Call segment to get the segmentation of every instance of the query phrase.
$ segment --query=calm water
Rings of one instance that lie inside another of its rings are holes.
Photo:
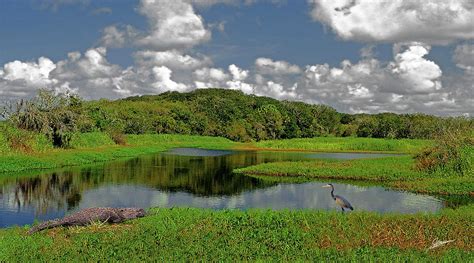
[[[266,162],[289,160],[307,160],[315,158],[328,158],[347,159],[380,157],[380,154],[330,153],[243,152],[203,150],[199,149],[179,148],[165,153],[122,161],[110,162],[91,167],[71,168],[49,172],[41,175],[16,178],[5,176],[0,177],[0,227],[30,224],[36,219],[41,221],[62,216],[67,213],[84,208],[105,206],[118,207],[128,206],[149,207],[174,207],[181,206],[220,209],[227,208],[245,209],[249,208],[294,209],[306,208],[334,210],[338,209],[330,196],[330,190],[320,187],[327,182],[315,182],[295,184],[289,183],[272,183],[257,179],[230,173],[233,169]],[[335,193],[346,197],[357,210],[410,213],[425,211],[435,211],[443,207],[443,202],[430,196],[387,190],[381,187],[364,187],[347,184],[334,183],[336,189]]]

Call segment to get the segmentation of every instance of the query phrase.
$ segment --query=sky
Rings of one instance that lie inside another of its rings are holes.
[[[382,112],[413,113],[418,112],[443,116],[474,116],[474,2],[470,0],[192,0],[0,0],[0,102],[34,96],[39,89],[47,88],[59,93],[74,93],[88,100],[103,98],[113,99],[146,94],[157,94],[167,91],[183,92],[204,88],[219,88],[239,90],[247,94],[328,105],[346,113],[377,113]]]

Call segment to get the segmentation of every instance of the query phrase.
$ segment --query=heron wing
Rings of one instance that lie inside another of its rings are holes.
[[[354,209],[351,204],[350,204],[348,200],[347,201],[344,197],[337,195],[335,195],[336,201],[337,203],[343,207],[348,208],[352,210]]]

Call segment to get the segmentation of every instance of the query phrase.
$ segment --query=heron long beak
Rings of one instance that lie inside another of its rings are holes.
[[[321,187],[323,188],[330,188],[332,186],[328,185],[324,185],[324,186]]]

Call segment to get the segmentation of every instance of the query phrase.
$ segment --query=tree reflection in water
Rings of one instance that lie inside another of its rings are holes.
[[[71,168],[37,176],[12,179],[6,179],[0,182],[1,186],[1,195],[4,205],[19,211],[26,207],[32,207],[36,214],[44,214],[50,211],[71,210],[78,206],[81,199],[81,194],[88,190],[96,188],[102,185],[138,185],[157,189],[162,191],[177,192],[186,192],[201,196],[212,196],[233,195],[241,192],[273,185],[275,183],[269,183],[253,178],[232,174],[232,169],[264,162],[302,158],[291,154],[259,154],[252,152],[237,152],[233,154],[220,156],[185,156],[165,154],[161,154],[136,158],[125,161],[116,161],[90,167]]]

